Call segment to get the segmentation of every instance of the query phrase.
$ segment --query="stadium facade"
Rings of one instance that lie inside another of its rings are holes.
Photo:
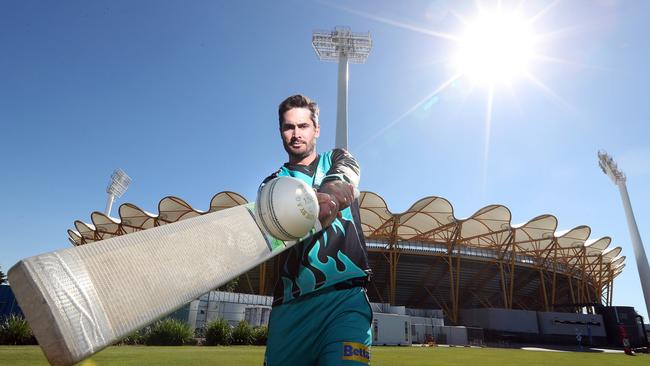
[[[444,198],[432,196],[420,199],[403,213],[392,213],[382,198],[373,192],[363,192],[359,198],[363,231],[368,247],[370,264],[374,274],[367,293],[373,302],[424,309],[442,309],[447,320],[453,324],[459,323],[460,309],[495,308],[549,312],[592,312],[594,306],[611,306],[615,279],[621,273],[625,265],[620,246],[610,248],[610,237],[590,239],[591,229],[584,225],[562,231],[557,230],[558,219],[546,213],[519,225],[512,225],[510,209],[501,205],[488,205],[467,218],[455,218],[452,204]],[[236,193],[227,191],[218,193],[212,198],[208,211],[197,210],[178,197],[165,197],[158,203],[158,214],[147,212],[129,202],[119,206],[119,218],[113,218],[96,211],[91,214],[92,223],[74,222],[75,229],[68,230],[69,240],[75,246],[150,228],[247,203],[247,199]],[[275,280],[277,261],[272,260],[240,276],[236,292],[271,296]]]

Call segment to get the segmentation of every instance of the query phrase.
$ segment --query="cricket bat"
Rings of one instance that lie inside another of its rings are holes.
[[[260,204],[260,195],[256,202],[105,240],[22,259],[7,273],[13,291],[48,361],[53,365],[71,365],[88,357],[136,330],[170,313],[189,302],[269,259],[296,243],[296,240],[280,240],[270,234],[280,231],[285,234],[298,226],[305,232],[296,238],[317,230],[314,226],[318,212],[318,205],[312,188],[294,178],[277,178],[289,184],[274,184]],[[274,212],[280,212],[280,219],[272,216]],[[295,186],[300,184],[304,192],[299,192]],[[261,211],[271,214],[261,215]]]

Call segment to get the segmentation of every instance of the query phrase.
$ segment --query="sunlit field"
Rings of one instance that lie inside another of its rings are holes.
[[[524,365],[528,366],[545,365],[559,366],[628,365],[647,365],[650,360],[649,355],[627,356],[620,353],[572,352],[550,352],[530,351],[517,349],[424,347],[373,347],[371,365],[400,366],[433,365]],[[127,365],[248,365],[262,366],[264,347],[256,346],[208,347],[166,347],[120,346],[109,348],[80,364],[84,366]],[[0,365],[48,365],[39,348],[35,346],[0,346]]]

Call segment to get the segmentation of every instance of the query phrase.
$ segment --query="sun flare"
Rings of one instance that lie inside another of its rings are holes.
[[[549,16],[561,0],[554,0],[544,3],[517,1],[518,5],[513,7],[503,4],[503,0],[475,0],[476,10],[472,19],[469,14],[456,12],[453,6],[449,6],[448,14],[460,22],[457,32],[447,32],[443,30],[424,28],[417,25],[343,7],[340,9],[380,22],[426,35],[451,44],[450,52],[441,60],[453,71],[427,94],[395,119],[380,129],[361,146],[370,146],[370,142],[407,118],[416,111],[429,108],[433,100],[439,100],[450,87],[466,91],[466,97],[477,89],[486,95],[485,140],[483,157],[482,196],[486,197],[491,134],[493,120],[494,106],[504,90],[509,91],[513,101],[517,99],[517,82],[521,81],[540,90],[549,99],[568,109],[573,109],[547,85],[538,74],[544,63],[565,64],[586,66],[544,53],[549,49],[549,42],[557,40],[557,36],[566,32],[572,28],[549,31],[540,20]]]
[[[535,36],[529,22],[524,18],[514,13],[496,12],[482,14],[476,19],[468,23],[458,42],[458,51],[453,61],[457,71],[468,77],[472,82],[483,85],[492,86],[499,84],[508,84],[528,73],[529,65],[534,53]]]

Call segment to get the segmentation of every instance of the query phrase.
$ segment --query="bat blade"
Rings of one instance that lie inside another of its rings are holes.
[[[129,234],[77,247],[64,249],[24,259],[9,270],[8,277],[19,304],[49,362],[53,365],[71,365],[91,355],[136,330],[168,314],[192,300],[269,259],[294,243],[280,241],[264,234],[256,223],[251,212],[253,206],[248,204]]]

